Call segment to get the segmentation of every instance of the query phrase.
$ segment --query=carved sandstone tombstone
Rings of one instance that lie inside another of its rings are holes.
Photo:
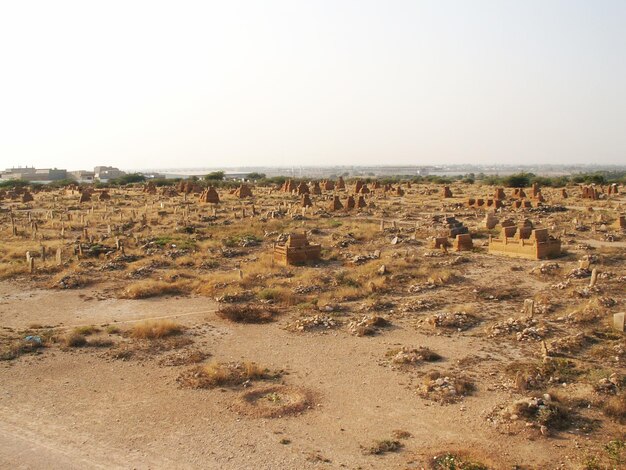
[[[217,192],[214,187],[211,186],[201,193],[199,200],[204,203],[219,204],[220,200],[219,196]]]
[[[91,192],[86,190],[82,192],[80,197],[79,199],[79,203],[91,202]]]
[[[626,312],[618,312],[620,313],[615,313],[613,316],[613,328],[616,330],[620,332],[624,332],[625,328],[625,322]]]
[[[298,264],[319,261],[321,253],[321,246],[316,244],[310,244],[307,239],[306,234],[302,233],[291,233],[285,244],[274,244],[273,258],[275,262],[284,265]]]
[[[340,200],[339,196],[335,195],[329,206],[329,211],[337,211],[343,209],[343,205]]]
[[[484,223],[485,228],[490,229],[488,230],[494,229],[499,222],[499,220],[494,214],[490,212],[486,214],[483,224]]]
[[[34,199],[32,195],[29,191],[25,191],[22,196],[22,198],[21,198],[23,203],[32,202]]]
[[[235,195],[239,198],[242,198],[253,197],[252,191],[251,190],[249,186],[245,184],[243,184],[235,191]]]
[[[473,245],[471,236],[468,232],[464,234],[457,234],[453,242],[453,247],[455,251],[470,251],[473,249]]]
[[[503,188],[496,188],[494,192],[494,199],[497,200],[504,200],[506,197],[505,193]]]
[[[302,182],[297,186],[296,191],[297,189],[297,194],[300,195],[309,194],[310,192],[309,188],[307,184],[303,182]]]

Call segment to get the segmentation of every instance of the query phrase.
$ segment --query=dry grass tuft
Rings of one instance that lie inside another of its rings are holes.
[[[518,391],[531,390],[539,390],[544,389],[551,381],[556,383],[565,382],[573,382],[575,378],[579,376],[581,371],[577,369],[575,363],[566,359],[556,358],[551,358],[547,361],[527,362],[515,362],[511,363],[506,366],[506,373],[515,380],[515,385]]]
[[[84,326],[78,327],[74,329],[74,332],[81,335],[88,336],[99,332],[100,330],[98,327],[91,325],[87,326]]]
[[[292,292],[287,288],[283,287],[273,287],[271,288],[266,288],[261,290],[257,293],[257,297],[262,300],[277,303],[286,306],[293,306],[298,304],[302,302],[303,300],[302,296],[297,295]]]
[[[0,266],[0,280],[10,279],[20,275],[24,275],[28,273],[28,267],[23,263],[2,263]]]
[[[267,380],[277,378],[281,374],[272,373],[267,369],[263,368],[252,362],[222,363],[214,361],[206,365],[195,367],[182,373],[177,380],[184,387],[197,389],[212,388],[223,386],[236,386],[250,381]]]
[[[183,330],[182,326],[170,320],[148,320],[134,325],[130,331],[130,337],[137,339],[158,339],[181,334]]]
[[[24,354],[32,353],[43,347],[43,344],[37,342],[21,340],[10,341],[8,344],[1,345],[0,350],[0,361],[6,361],[15,359]]]
[[[616,395],[609,398],[604,402],[603,411],[605,415],[623,424],[626,420],[626,396],[625,392],[620,394]]]
[[[147,279],[129,285],[124,292],[123,297],[130,299],[140,299],[168,295],[179,295],[186,292],[185,285],[183,282],[176,282],[170,283],[162,281]]]

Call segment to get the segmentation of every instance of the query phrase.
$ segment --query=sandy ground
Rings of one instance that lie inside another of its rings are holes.
[[[511,468],[514,463],[539,468],[577,468],[577,451],[586,438],[571,432],[554,439],[537,439],[519,435],[505,435],[485,418],[496,406],[511,399],[509,392],[498,390],[495,363],[515,359],[520,353],[513,347],[497,353],[497,345],[465,333],[447,336],[425,335],[402,323],[379,336],[360,338],[339,331],[322,334],[294,334],[283,329],[283,321],[267,325],[243,325],[228,323],[215,315],[216,304],[204,298],[169,298],[154,300],[96,300],[105,296],[95,288],[76,291],[25,290],[7,282],[0,283],[0,325],[20,329],[34,322],[57,326],[130,322],[145,318],[176,317],[179,322],[193,329],[195,345],[221,361],[252,360],[271,368],[285,370],[284,382],[311,390],[315,397],[315,407],[298,416],[264,419],[238,415],[231,407],[238,391],[222,389],[194,390],[179,388],[176,379],[182,367],[161,366],[154,359],[122,361],[110,358],[105,351],[89,349],[66,351],[52,349],[39,356],[23,356],[12,362],[0,363],[0,468],[259,468],[422,468],[435,453],[455,449],[469,449],[483,456],[496,468]],[[444,366],[474,356],[471,373],[494,378],[480,383],[478,393],[459,404],[444,406],[417,397],[411,376],[381,363],[386,351],[397,345],[426,345],[445,357]],[[393,430],[403,430],[412,433],[401,452],[379,456],[365,455],[362,449],[375,440],[389,438]]]

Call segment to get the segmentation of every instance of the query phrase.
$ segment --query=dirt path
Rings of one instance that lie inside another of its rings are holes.
[[[0,282],[0,325],[4,327],[17,328],[25,328],[32,324],[73,327],[109,323],[130,323],[148,319],[178,318],[188,316],[201,316],[215,311],[218,303],[206,298],[189,298],[181,299],[176,297],[140,300],[129,300],[102,298],[96,289],[78,291],[48,290],[26,290],[8,282]]]
[[[451,449],[468,449],[499,458],[499,462],[532,464],[544,468],[576,468],[570,458],[577,440],[563,440],[557,449],[553,440],[530,441],[524,436],[503,436],[485,417],[497,407],[511,400],[509,393],[498,388],[498,362],[518,359],[521,350],[510,348],[503,350],[470,332],[442,336],[425,334],[402,322],[377,337],[359,338],[339,331],[326,334],[294,334],[283,328],[289,317],[269,325],[241,325],[224,322],[207,308],[207,299],[165,298],[153,301],[91,301],[89,291],[41,291],[11,293],[11,285],[0,283],[1,302],[0,323],[20,329],[35,321],[70,324],[136,321],[140,318],[161,316],[176,317],[193,331],[194,347],[208,352],[218,361],[252,360],[271,369],[285,371],[284,382],[313,392],[315,408],[297,417],[262,419],[242,416],[231,410],[239,390],[192,390],[179,388],[176,380],[183,367],[159,366],[159,357],[126,361],[112,359],[105,351],[89,349],[49,350],[40,356],[24,356],[12,362],[0,364],[0,468],[48,468],[51,461],[58,468],[218,468],[222,469],[404,468],[423,463],[431,454]],[[401,346],[428,346],[445,358],[434,367],[444,370],[471,359],[470,375],[479,377],[478,392],[460,404],[444,406],[417,397],[417,375],[393,369],[383,361],[387,350]],[[411,433],[402,452],[378,456],[366,455],[362,450],[376,440],[387,439],[398,429]]]

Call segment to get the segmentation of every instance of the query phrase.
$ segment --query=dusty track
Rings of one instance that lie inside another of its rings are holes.
[[[469,333],[450,337],[425,335],[403,324],[373,338],[359,338],[342,333],[295,335],[282,329],[280,323],[265,325],[232,325],[198,307],[207,305],[207,299],[159,299],[158,309],[198,332],[195,343],[221,361],[252,359],[271,368],[287,370],[286,382],[313,390],[320,405],[300,416],[278,419],[255,419],[239,416],[229,409],[237,391],[179,389],[175,380],[181,368],[158,366],[153,360],[125,361],[109,359],[103,351],[83,350],[69,351],[49,350],[42,356],[23,356],[9,365],[0,365],[0,468],[48,468],[53,461],[56,468],[340,468],[405,468],[442,449],[469,448],[506,463],[521,462],[552,469],[562,462],[568,468],[575,468],[569,456],[578,444],[576,439],[529,441],[523,436],[503,436],[484,419],[495,406],[510,399],[508,392],[497,391],[488,380],[481,383],[477,396],[467,398],[462,405],[441,406],[417,397],[410,376],[379,364],[387,349],[398,345],[419,344],[433,348],[445,357],[444,368],[472,355],[478,358],[471,372],[488,377],[498,361],[515,359],[521,352],[511,347],[504,352]],[[70,324],[130,321],[154,316],[155,301],[91,301],[76,292],[33,291],[6,297],[11,285],[0,284],[4,296],[0,311],[0,322],[20,329],[43,315],[48,322]],[[388,437],[395,428],[412,433],[403,452],[382,457],[364,455],[360,447]],[[280,443],[282,438],[292,441],[287,446]]]

